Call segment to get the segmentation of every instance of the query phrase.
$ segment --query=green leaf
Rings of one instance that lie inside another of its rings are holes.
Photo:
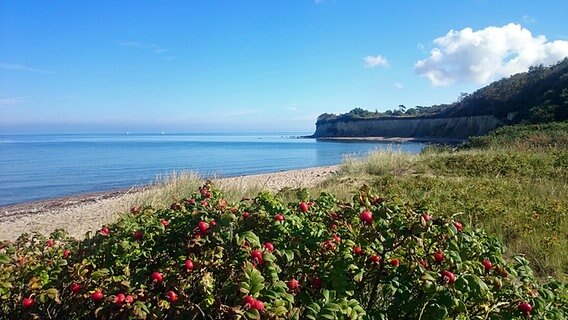
[[[244,268],[245,281],[241,282],[241,292],[249,294],[253,296],[261,291],[264,287],[264,278],[260,272],[260,271],[255,268],[250,262],[246,262]],[[247,290],[249,292],[243,292]]]
[[[286,261],[289,262],[293,261],[294,257],[294,252],[291,250],[283,250],[282,253],[286,258]]]
[[[258,319],[260,318],[260,314],[258,310],[254,309],[249,309],[245,314],[248,319]]]
[[[109,270],[105,268],[98,270],[92,273],[91,278],[95,280],[99,279],[108,275],[109,274]]]
[[[8,264],[10,261],[10,259],[8,255],[6,254],[0,254],[0,263],[4,264]]]
[[[329,310],[333,312],[339,312],[340,310],[340,306],[338,304],[332,303],[327,303],[324,307],[325,310]]]
[[[244,242],[244,241],[249,242],[253,248],[256,247],[261,247],[260,241],[258,236],[251,231],[246,231],[241,235],[242,237],[241,242],[243,242],[243,243],[238,243],[242,245]]]
[[[489,290],[488,286],[483,281],[483,280],[476,275],[470,274],[469,275],[465,275],[462,277],[466,278],[469,284],[469,288],[474,291],[477,296],[482,296],[486,294]]]
[[[357,282],[361,282],[365,273],[365,270],[361,269],[354,277],[354,281]]]
[[[422,275],[421,279],[425,281],[430,281],[435,282],[437,274],[434,272],[427,272]]]
[[[283,306],[280,306],[278,307],[272,311],[274,313],[279,316],[282,316],[286,314],[287,313],[287,309]]]
[[[319,319],[324,319],[335,320],[336,318],[334,314],[331,314],[327,313],[325,314],[319,314],[318,320]]]

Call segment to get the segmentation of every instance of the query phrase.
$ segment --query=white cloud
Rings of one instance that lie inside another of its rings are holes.
[[[434,86],[444,86],[459,82],[472,82],[478,84],[485,84],[494,80],[517,73],[527,71],[530,66],[541,64],[546,65],[551,65],[568,56],[568,41],[560,40],[549,42],[544,35],[533,37],[530,31],[518,24],[509,24],[502,27],[491,26],[475,32],[470,28],[466,28],[460,31],[451,30],[444,36],[434,40],[435,48],[430,51],[430,57],[416,62],[415,69],[418,74],[429,79]]]
[[[381,66],[387,67],[389,64],[387,59],[381,55],[376,55],[378,56],[368,56],[364,58],[364,61],[365,67],[370,68]]]
[[[400,89],[404,88],[404,86],[400,83],[398,82],[397,81],[394,85],[395,88]]]
[[[0,69],[18,71],[33,72],[50,74],[54,72],[50,71],[49,71],[38,69],[31,67],[18,64],[4,63],[0,63]]]

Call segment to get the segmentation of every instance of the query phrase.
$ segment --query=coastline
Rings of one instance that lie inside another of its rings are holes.
[[[425,137],[382,137],[378,136],[360,137],[320,137],[308,136],[305,138],[310,138],[319,140],[342,141],[358,141],[381,142],[401,143],[408,142],[429,143],[444,144],[455,145],[463,143],[466,139],[447,138]]]
[[[0,207],[0,240],[14,240],[21,234],[27,232],[39,232],[47,235],[58,228],[64,228],[72,237],[83,238],[86,232],[98,230],[102,225],[114,222],[120,215],[128,210],[145,191],[159,187],[152,185],[102,192],[82,194]],[[298,188],[313,186],[337,173],[340,165],[334,165],[260,174],[224,178],[220,177],[200,180],[211,180],[218,187],[222,189],[237,187],[243,188],[258,188],[273,191],[277,191],[285,187]]]

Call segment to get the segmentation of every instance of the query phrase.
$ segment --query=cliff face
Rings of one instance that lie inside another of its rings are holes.
[[[426,137],[449,138],[463,139],[473,136],[483,135],[503,124],[503,122],[494,116],[488,115],[484,116],[461,117],[449,118],[419,118],[377,119],[358,119],[343,121],[318,122],[313,137],[367,137],[371,136],[386,137],[409,137],[422,138]]]

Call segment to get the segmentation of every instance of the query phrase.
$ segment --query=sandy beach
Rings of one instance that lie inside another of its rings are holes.
[[[10,206],[0,207],[0,240],[14,240],[21,234],[27,232],[38,232],[47,234],[58,228],[66,229],[72,237],[82,238],[86,232],[98,230],[102,225],[111,223],[117,219],[121,213],[127,212],[145,188],[133,188],[126,190],[86,194],[21,204]],[[336,173],[339,169],[339,165],[278,172],[264,174],[212,179],[216,186],[222,189],[234,186],[256,186],[267,190],[276,191],[286,187],[297,188],[315,185]]]

